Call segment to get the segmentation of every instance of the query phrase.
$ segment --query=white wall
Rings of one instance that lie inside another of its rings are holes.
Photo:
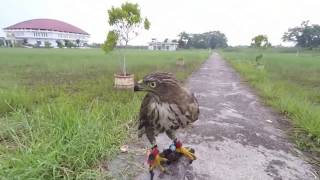
[[[175,44],[165,44],[161,42],[160,43],[158,42],[156,43],[149,43],[148,49],[151,50],[158,50],[171,51],[175,51],[177,49],[177,45]],[[156,46],[156,48],[153,47]],[[159,48],[160,46],[160,50]]]
[[[51,43],[52,48],[53,47],[57,47],[56,39],[57,40],[62,40],[60,41],[67,40],[72,41],[75,45],[78,38],[80,41],[80,46],[83,46],[84,43],[87,43],[90,36],[88,35],[72,33],[59,32],[53,31],[32,30],[3,30],[6,34],[8,39],[13,38],[17,40],[20,40],[27,39],[28,43],[29,44],[36,45],[37,41],[41,41],[41,46],[43,46],[46,41]],[[10,37],[10,34],[14,34],[14,37]]]
[[[51,45],[51,47],[57,47],[57,45],[56,40],[52,39],[41,39],[29,38],[27,39],[28,43],[29,44],[36,45],[38,40],[39,42],[40,40],[41,44],[40,46],[44,47],[45,46],[45,42],[49,42]]]

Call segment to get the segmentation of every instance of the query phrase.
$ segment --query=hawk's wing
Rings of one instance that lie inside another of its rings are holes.
[[[190,112],[190,114],[188,118],[193,120],[191,121],[193,122],[195,121],[198,120],[199,112],[200,114],[199,106],[198,102],[194,94],[192,92],[191,97],[191,103],[190,103],[188,108]]]
[[[139,119],[139,123],[138,130],[141,130],[146,124],[147,126],[148,120],[149,119],[150,119],[148,112],[148,109],[149,105],[153,99],[153,97],[148,93],[144,98],[141,105],[140,110]]]
[[[175,124],[177,123],[181,126],[179,127],[185,127],[185,126],[198,120],[199,112],[199,106],[197,100],[193,94],[190,94],[190,95],[183,97],[185,98],[184,101],[180,102],[176,101],[176,103],[174,103],[170,104],[171,111],[174,112],[175,116],[175,118],[171,121],[176,121]]]

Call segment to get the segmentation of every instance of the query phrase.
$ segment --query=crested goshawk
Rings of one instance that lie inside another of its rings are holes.
[[[139,138],[145,133],[152,146],[149,158],[150,170],[151,170],[158,166],[163,170],[163,167],[160,165],[161,161],[166,161],[166,159],[160,156],[157,148],[156,137],[159,133],[166,133],[169,138],[173,141],[174,149],[185,156],[192,161],[196,159],[195,155],[182,146],[181,142],[177,139],[175,133],[177,129],[186,127],[189,124],[194,122],[198,119],[199,111],[199,106],[197,100],[193,94],[179,83],[173,74],[164,72],[155,72],[146,76],[135,85],[134,90],[137,91],[146,91],[147,93],[142,102],[139,117]]]

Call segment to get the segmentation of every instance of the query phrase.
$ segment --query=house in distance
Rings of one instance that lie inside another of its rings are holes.
[[[87,32],[77,27],[62,21],[51,19],[33,19],[31,20],[24,21],[4,28],[3,30],[6,35],[6,40],[7,44],[13,44],[17,43],[25,45],[31,45],[41,47],[45,46],[46,44],[52,47],[57,47],[61,44],[65,45],[67,41],[79,47],[83,46],[87,43],[90,36]]]
[[[148,49],[151,50],[160,50],[169,51],[173,51],[177,50],[178,44],[178,43],[173,40],[170,40],[166,39],[165,41],[161,42],[156,40],[158,39],[153,38],[151,42],[148,43]]]

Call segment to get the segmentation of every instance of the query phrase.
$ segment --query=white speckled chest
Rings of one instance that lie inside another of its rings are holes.
[[[153,103],[150,105],[150,109],[149,112],[152,113],[152,112],[155,113],[153,121],[154,123],[155,130],[159,132],[155,133],[157,134],[164,130],[169,129],[170,129],[170,127],[174,125],[175,115],[175,114],[170,107],[170,104],[166,103],[160,103],[162,104],[157,103]]]

